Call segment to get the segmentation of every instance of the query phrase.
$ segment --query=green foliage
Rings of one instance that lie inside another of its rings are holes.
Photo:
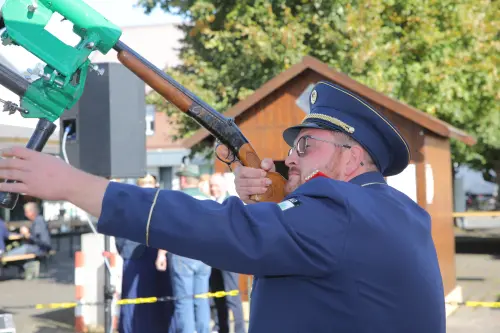
[[[500,2],[491,0],[359,0],[355,1],[335,0],[137,0],[148,11],[158,6],[167,11],[184,15],[191,22],[181,27],[186,33],[181,55],[184,64],[169,72],[216,109],[222,112],[246,97],[268,80],[301,60],[304,55],[311,55],[368,86],[437,117],[475,136],[479,141],[475,147],[469,148],[458,142],[452,142],[454,162],[468,163],[478,168],[495,167],[500,175],[500,81],[498,77],[500,54]],[[188,136],[199,126],[180,116],[181,136]],[[151,96],[161,105],[163,101]],[[170,113],[176,112],[167,107]]]

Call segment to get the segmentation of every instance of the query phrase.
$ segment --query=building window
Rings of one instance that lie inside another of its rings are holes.
[[[152,135],[154,134],[155,122],[155,116],[156,110],[154,106],[155,105],[147,105],[146,108],[146,113],[145,117],[146,123],[146,135]]]

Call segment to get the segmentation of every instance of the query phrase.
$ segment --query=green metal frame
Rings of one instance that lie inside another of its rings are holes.
[[[120,28],[109,21],[84,2],[80,0],[6,0],[2,8],[2,14],[6,28],[5,32],[1,35],[2,44],[6,45],[13,44],[24,48],[46,64],[40,78],[36,79],[21,98],[21,108],[26,109],[28,113],[20,113],[27,118],[45,118],[51,121],[57,120],[64,111],[73,107],[83,93],[88,70],[92,68],[88,57],[94,50],[106,54],[117,43],[122,33]],[[80,42],[74,47],[67,45],[49,32],[45,28],[55,11],[73,24],[73,32],[81,38]]]

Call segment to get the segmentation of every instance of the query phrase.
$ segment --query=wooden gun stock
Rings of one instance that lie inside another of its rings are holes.
[[[261,160],[254,149],[231,119],[227,118],[213,109],[181,85],[132,50],[122,42],[118,42],[114,48],[118,53],[117,57],[119,61],[163,97],[174,105],[180,110],[196,120],[199,124],[205,128],[234,154],[244,166],[256,168],[261,168]],[[263,195],[253,196],[251,199],[255,201],[274,202],[281,202],[285,196],[285,178],[276,172],[268,172],[267,176],[272,182],[267,191]]]

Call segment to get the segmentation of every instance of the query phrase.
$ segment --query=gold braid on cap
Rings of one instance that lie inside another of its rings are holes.
[[[350,134],[354,133],[355,129],[355,128],[347,124],[336,118],[322,114],[314,113],[310,113],[305,117],[303,121],[305,121],[309,119],[319,119],[340,127]]]

